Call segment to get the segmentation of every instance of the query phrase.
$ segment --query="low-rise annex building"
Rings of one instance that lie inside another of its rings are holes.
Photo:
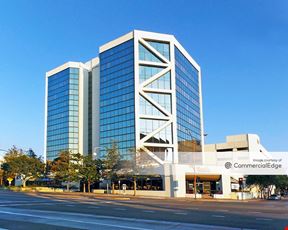
[[[259,136],[255,134],[241,134],[239,135],[234,135],[226,136],[226,141],[225,143],[207,144],[204,146],[204,151],[207,152],[227,152],[231,151],[238,152],[244,151],[255,152],[267,152],[267,150],[261,145]]]
[[[217,175],[217,167],[213,175],[213,169],[211,173],[211,168],[218,165],[223,166],[227,162],[231,162],[237,160],[241,161],[245,158],[246,159],[253,157],[253,154],[260,153],[267,153],[267,150],[263,146],[260,141],[259,135],[253,134],[240,134],[238,135],[232,135],[226,136],[226,142],[222,143],[207,144],[204,146],[203,159],[203,164],[204,168],[210,168],[205,176],[205,171],[203,176],[199,176],[199,184],[203,183],[202,184],[204,194],[208,192],[211,194],[211,190],[214,198],[239,198],[240,194],[239,193],[239,178],[244,178],[245,175],[241,174],[237,175],[230,175],[226,173],[221,172]],[[247,196],[241,198],[251,198],[254,194],[243,194]],[[214,191],[208,188],[211,188],[212,184],[218,190]]]

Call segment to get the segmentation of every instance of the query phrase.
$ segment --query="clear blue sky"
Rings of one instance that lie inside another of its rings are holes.
[[[8,149],[13,145],[24,148],[33,148],[37,154],[43,154],[44,124],[44,95],[45,87],[44,80],[45,72],[67,61],[85,61],[97,56],[99,46],[134,29],[174,34],[179,41],[202,67],[205,132],[209,134],[206,143],[224,141],[225,135],[245,133],[255,133],[260,135],[262,143],[269,151],[288,151],[288,6],[287,1],[259,1],[255,0],[227,1],[181,1],[132,0],[122,1],[50,0],[44,1],[34,0],[22,1],[1,1],[0,7],[0,148]]]

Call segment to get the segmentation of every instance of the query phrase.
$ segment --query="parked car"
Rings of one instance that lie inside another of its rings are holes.
[[[281,196],[276,194],[272,194],[274,195],[270,195],[268,198],[268,200],[281,200]]]

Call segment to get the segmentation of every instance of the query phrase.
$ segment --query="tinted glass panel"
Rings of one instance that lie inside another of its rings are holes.
[[[104,148],[109,147],[113,142],[117,142],[122,158],[125,159],[130,158],[130,150],[135,148],[135,131],[134,102],[134,47],[133,40],[130,40],[124,43],[106,51],[100,54],[100,146]],[[105,156],[105,150],[101,148],[100,157]]]
[[[152,41],[148,41],[148,43],[160,53],[166,58],[169,60],[170,60],[170,56],[169,45],[168,43],[163,43]]]
[[[78,93],[79,87],[79,69],[75,68],[68,68],[48,78],[48,92],[47,125],[47,159],[52,160],[57,157],[58,153],[63,150],[69,149],[73,152],[78,152],[78,113],[79,97]]]
[[[195,67],[191,64],[179,50],[175,46],[175,57],[176,85],[177,109],[177,122],[178,144],[179,151],[200,151],[201,149],[200,143],[201,143],[200,111],[199,92],[198,72]]]

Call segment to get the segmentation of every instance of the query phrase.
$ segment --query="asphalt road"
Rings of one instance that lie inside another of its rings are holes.
[[[177,229],[273,229],[281,230],[288,226],[288,200],[274,201],[198,201],[191,199],[162,199],[140,198],[131,198],[99,196],[81,196],[81,194],[21,193],[0,190],[0,230],[5,229],[94,229],[128,229],[132,230]]]

